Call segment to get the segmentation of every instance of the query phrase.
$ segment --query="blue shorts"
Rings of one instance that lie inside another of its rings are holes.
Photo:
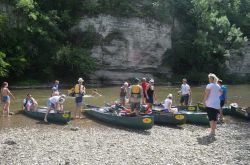
[[[82,103],[83,101],[83,97],[75,97],[75,102],[78,103]]]
[[[3,95],[2,100],[4,103],[10,102],[10,97],[8,96],[4,96]]]
[[[75,97],[75,102],[77,107],[81,107],[83,104],[83,97]]]
[[[55,104],[51,103],[53,102],[48,101],[48,107],[49,107],[53,109],[57,108],[55,106]]]

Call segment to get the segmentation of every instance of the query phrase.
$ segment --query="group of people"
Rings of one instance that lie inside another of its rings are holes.
[[[149,108],[153,108],[152,107],[153,104],[157,103],[157,99],[155,89],[154,83],[154,79],[150,79],[148,82],[146,78],[141,79],[135,78],[132,84],[132,85],[129,86],[128,82],[123,82],[125,83],[121,86],[120,93],[120,104],[125,107],[127,97],[130,104],[130,107],[133,112],[134,110],[137,115],[142,104],[147,104],[148,109]],[[191,96],[191,89],[189,85],[187,84],[187,80],[183,78],[183,84],[181,85],[181,89],[182,90],[178,91],[178,95],[181,94],[180,104],[187,106],[189,104]],[[166,112],[174,112],[172,113],[178,112],[176,108],[172,108],[172,102],[173,96],[170,92],[167,97],[164,101],[162,105],[164,106]]]
[[[51,110],[63,110],[63,104],[66,98],[66,96],[65,95],[60,93],[59,90],[59,82],[60,81],[56,80],[52,88],[52,92],[48,100],[48,109],[46,114],[45,115],[44,121],[48,123],[47,118]],[[74,87],[74,93],[76,106],[75,111],[75,118],[81,118],[81,115],[83,103],[83,97],[86,93],[86,89],[84,85],[83,84],[84,80],[82,78],[78,78],[78,82]],[[15,101],[15,98],[8,88],[8,84],[7,82],[3,82],[1,89],[1,96],[3,104],[3,115],[5,115],[9,116],[10,112],[9,113],[10,101],[10,95]],[[28,93],[22,103],[22,110],[26,109],[28,111],[36,111],[38,106],[38,102],[32,97],[30,93]],[[97,91],[94,91],[95,94],[101,96]]]
[[[152,108],[152,105],[157,102],[156,98],[156,94],[154,84],[154,79],[150,79],[148,82],[145,77],[140,80],[136,77],[130,86],[128,82],[124,82],[120,89],[120,105],[125,106],[127,98],[130,105],[131,112],[138,114],[140,110],[141,104],[147,104],[147,107]],[[219,80],[215,74],[210,73],[208,76],[209,83],[206,87],[203,102],[206,108],[211,129],[210,136],[215,134],[216,125],[218,117],[218,114],[220,114],[220,120],[223,121],[223,117],[222,108],[227,100],[227,88],[222,84],[222,80]],[[190,86],[187,83],[187,79],[183,78],[182,83],[180,90],[178,91],[178,95],[180,95],[180,103],[183,107],[192,104],[192,100],[191,95],[192,94]],[[173,94],[169,93],[166,98],[162,104],[164,107],[164,111],[167,112],[177,113],[178,109],[172,107],[173,99]]]
[[[147,107],[152,108],[152,105],[157,102],[157,100],[154,83],[154,79],[150,79],[148,82],[145,77],[141,79],[135,78],[133,82],[130,86],[126,81],[120,89],[120,104],[125,106],[127,98],[130,105],[131,111],[135,112],[138,116],[140,110],[141,104],[147,104]],[[221,118],[223,121],[223,117],[222,108],[227,100],[227,91],[226,87],[222,85],[222,80],[219,80],[215,74],[208,74],[209,83],[206,87],[203,102],[206,107],[207,112],[210,123],[211,130],[210,134],[214,136],[215,132],[217,119],[219,113]],[[43,121],[47,122],[47,116],[51,110],[63,110],[63,104],[65,100],[66,96],[59,93],[59,82],[60,81],[56,80],[52,88],[52,92],[51,96],[48,100],[48,110]],[[81,113],[83,109],[83,97],[86,93],[86,89],[84,85],[83,86],[84,80],[79,77],[78,82],[74,87],[73,92],[75,99],[76,107],[74,112],[76,118],[81,118]],[[3,82],[1,89],[1,93],[3,105],[3,114],[9,115],[10,97],[11,95],[15,101],[15,98],[8,88],[8,82]],[[180,91],[178,91],[178,95],[181,95],[180,100],[181,105],[186,106],[191,103],[191,88],[187,83],[187,79],[183,79]],[[22,109],[36,111],[38,104],[36,100],[28,93],[25,99],[23,100]],[[172,107],[173,99],[173,94],[169,93],[166,98],[162,104],[164,107],[166,112],[171,112],[175,113],[179,111]],[[93,93],[99,96],[102,96],[94,89]]]
[[[83,109],[83,97],[86,93],[86,89],[84,85],[83,86],[84,81],[81,77],[80,79],[79,77],[78,82],[72,89],[73,95],[75,98],[75,102],[76,106],[74,112],[74,117],[75,119],[79,118],[83,118],[81,116],[81,113]],[[45,116],[44,121],[47,122],[47,116],[50,111],[50,110],[54,109],[59,110],[63,110],[63,104],[65,100],[66,96],[62,94],[59,93],[59,82],[60,81],[56,80],[54,85],[52,88],[52,95],[49,99],[48,104],[48,110]]]

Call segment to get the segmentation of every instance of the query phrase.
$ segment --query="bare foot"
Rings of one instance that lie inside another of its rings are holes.
[[[47,119],[44,119],[44,122],[47,123],[48,123]]]

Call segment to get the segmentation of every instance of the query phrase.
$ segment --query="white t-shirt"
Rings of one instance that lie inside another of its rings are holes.
[[[190,94],[190,86],[187,84],[182,84],[181,87],[181,94],[184,95]]]
[[[172,100],[168,98],[166,98],[163,105],[165,109],[171,110],[169,108],[172,103]]]
[[[220,95],[221,88],[218,84],[214,83],[211,83],[207,85],[206,88],[206,89],[210,89],[210,93],[206,101],[206,106],[209,107],[216,109],[220,109],[220,97],[219,99]]]
[[[59,100],[60,96],[53,96],[49,98],[49,100],[52,104],[56,104]]]

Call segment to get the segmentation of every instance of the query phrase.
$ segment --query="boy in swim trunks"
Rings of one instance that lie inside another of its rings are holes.
[[[8,84],[7,82],[3,82],[1,89],[1,93],[3,105],[3,116],[7,111],[7,116],[9,116],[10,99],[10,96],[8,95],[11,95],[15,101],[15,98],[12,94],[8,88]]]

